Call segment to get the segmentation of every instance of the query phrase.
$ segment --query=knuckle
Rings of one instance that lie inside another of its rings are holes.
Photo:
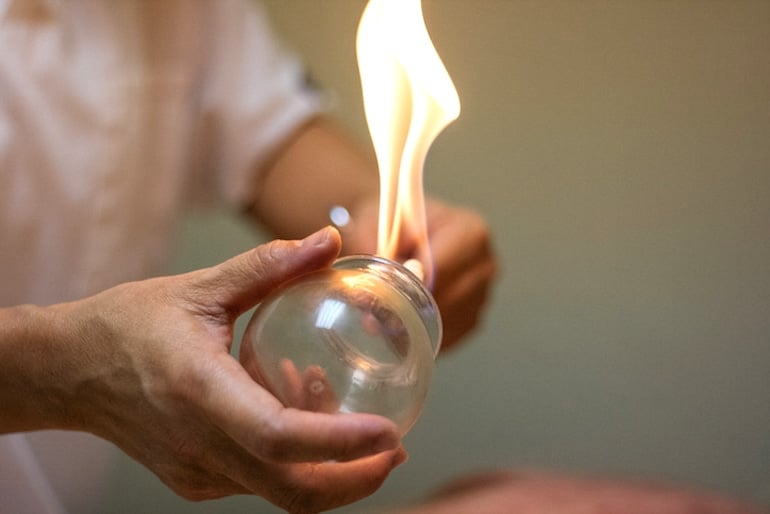
[[[288,242],[281,240],[275,240],[266,244],[260,245],[253,249],[250,253],[249,265],[252,269],[251,271],[261,276],[268,274],[269,269],[283,262],[288,256]]]

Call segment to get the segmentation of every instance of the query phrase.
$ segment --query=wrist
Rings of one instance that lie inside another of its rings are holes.
[[[71,360],[62,357],[69,349],[71,338],[66,336],[66,327],[58,313],[59,306],[41,307],[30,304],[0,309],[0,402],[3,406],[3,415],[0,421],[0,433],[58,428],[77,428],[69,407],[77,389],[68,380],[67,363]]]

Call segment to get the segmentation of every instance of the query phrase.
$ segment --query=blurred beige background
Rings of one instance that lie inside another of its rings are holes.
[[[374,497],[346,511],[362,511],[419,497],[448,478],[476,469],[501,466],[541,467],[668,479],[770,503],[770,1],[424,0],[426,23],[462,98],[463,114],[434,144],[425,174],[430,192],[477,208],[490,220],[504,272],[482,329],[460,350],[440,360],[426,413],[405,441],[411,457]],[[364,0],[271,0],[264,2],[286,42],[306,59],[309,69],[333,97],[339,119],[367,144],[354,51],[354,35]],[[241,497],[195,505],[180,500],[135,464],[123,458],[105,512],[176,512],[267,513],[276,511],[260,499]],[[253,245],[256,236],[223,212],[190,217],[181,231],[176,271],[211,264]]]

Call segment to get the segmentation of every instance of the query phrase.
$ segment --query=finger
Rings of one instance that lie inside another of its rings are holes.
[[[272,473],[268,484],[264,480],[254,484],[259,494],[290,512],[313,512],[324,511],[352,503],[370,495],[379,488],[394,468],[407,460],[407,453],[400,448],[375,456],[344,463],[334,462],[327,462],[315,464],[297,464],[280,467]]]
[[[384,417],[366,414],[334,414],[316,413],[283,407],[277,399],[253,381],[237,361],[228,357],[216,380],[209,380],[201,385],[202,396],[201,405],[211,420],[243,447],[263,460],[274,462],[315,462],[329,460],[350,460],[392,449],[400,446],[400,434],[395,424]]]
[[[490,280],[496,272],[494,259],[488,232],[481,226],[468,222],[462,232],[454,229],[445,228],[436,230],[431,236],[431,244],[436,270],[436,287],[437,291],[468,270],[475,267],[483,267],[488,272]]]
[[[281,399],[287,407],[295,407],[306,411],[332,413],[337,412],[339,405],[335,391],[329,382],[322,367],[315,365],[308,366],[301,374],[292,360],[284,358],[279,363],[284,385]]]
[[[490,285],[489,281],[479,280],[471,275],[463,277],[453,287],[443,289],[440,295],[436,297],[436,301],[442,314],[443,324],[443,333],[441,350],[445,351],[451,348],[464,337],[468,335],[477,325],[484,307],[488,300]]]
[[[315,412],[320,412],[333,413],[338,411],[339,407],[339,401],[333,387],[328,380],[325,372],[322,367],[315,365],[310,365],[302,375],[303,409]]]
[[[496,264],[492,261],[484,261],[469,267],[442,284],[442,287],[435,292],[434,296],[439,306],[450,306],[455,307],[460,311],[482,307],[491,289],[494,278],[497,272]]]
[[[301,405],[303,397],[303,390],[302,377],[294,362],[290,359],[284,358],[278,363],[283,377],[284,387],[283,395],[286,406],[297,407]]]
[[[195,501],[210,500],[238,494],[247,494],[252,492],[247,488],[224,474],[202,469],[196,466],[186,466],[184,475],[167,475],[157,474],[161,481],[178,495],[188,500]]]
[[[329,265],[339,253],[341,243],[339,233],[333,227],[326,227],[300,241],[289,241],[277,240],[261,245],[250,251],[237,256],[209,269],[203,270],[194,285],[194,294],[202,305],[206,305],[211,309],[219,309],[236,316],[252,307],[269,292],[285,281],[300,275]]]

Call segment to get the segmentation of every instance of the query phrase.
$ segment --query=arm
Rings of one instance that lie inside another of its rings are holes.
[[[282,237],[299,237],[328,223],[329,209],[335,205],[342,205],[350,211],[354,223],[343,229],[343,252],[348,253],[374,253],[376,249],[379,181],[375,161],[326,118],[318,118],[301,128],[281,150],[262,175],[257,200],[251,211],[256,218]],[[483,218],[471,210],[428,198],[427,205],[428,234],[436,272],[434,295],[441,311],[444,325],[443,350],[452,347],[477,326],[497,271],[489,230]]]
[[[65,406],[74,395],[67,384],[56,379],[67,365],[61,360],[54,357],[58,354],[64,354],[61,347],[56,351],[59,336],[53,308],[45,309],[30,304],[0,309],[0,403],[3,407],[0,419],[0,434],[54,428],[71,429],[76,425]]]
[[[372,157],[355,144],[329,119],[320,116],[308,122],[297,131],[277,153],[267,167],[261,173],[255,204],[249,209],[255,218],[280,237],[297,238],[312,232],[329,223],[329,210],[335,205],[341,205],[353,213],[361,204],[378,201],[378,178],[376,165]]]
[[[396,427],[386,419],[369,415],[330,415],[287,409],[256,383],[230,354],[234,320],[282,281],[329,264],[338,254],[341,243],[336,232],[327,228],[301,242],[276,240],[214,267],[180,275],[123,284],[81,301],[44,307],[23,306],[0,310],[0,432],[58,428],[87,431],[109,440],[157,474],[172,490],[189,499],[204,499],[239,493],[255,493],[288,510],[323,510],[354,501],[373,492],[404,457]]]

